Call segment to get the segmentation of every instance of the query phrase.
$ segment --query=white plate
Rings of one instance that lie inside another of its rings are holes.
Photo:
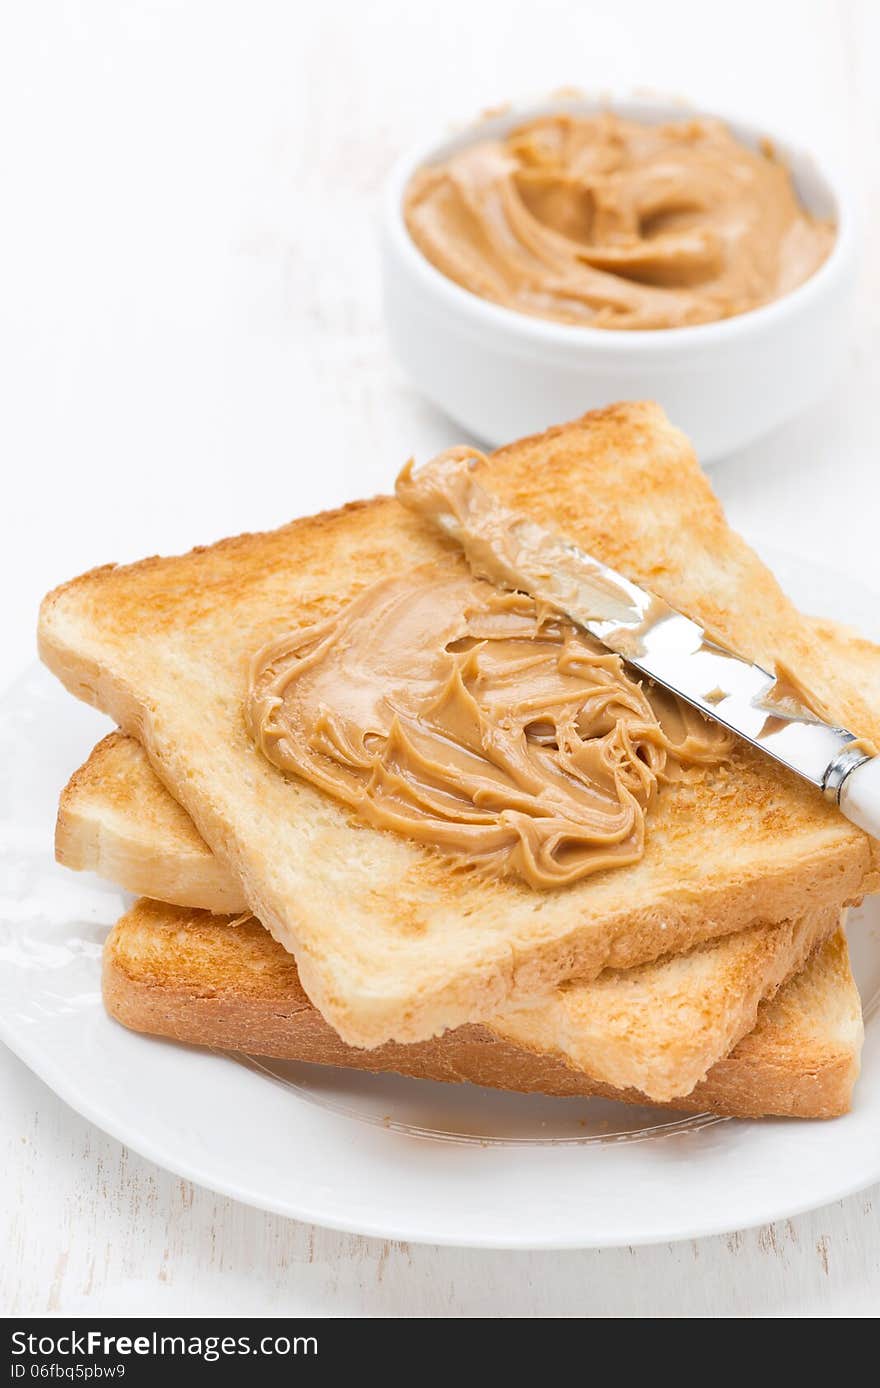
[[[830,1123],[774,1121],[754,1123],[677,1116],[600,1101],[530,1097],[300,1065],[250,1061],[140,1037],[108,1020],[99,1001],[100,942],[126,902],[122,893],[90,876],[70,874],[52,863],[51,837],[59,788],[107,725],[97,714],[72,700],[48,674],[37,668],[20,680],[0,706],[0,756],[5,773],[0,795],[0,1036],[61,1097],[89,1119],[145,1156],[192,1181],[257,1206],[316,1223],[386,1238],[473,1246],[526,1248],[633,1244],[700,1236],[762,1223],[834,1200],[880,1179],[880,1020],[869,1004],[880,992],[880,912],[874,902],[852,915],[850,935],[859,981],[869,1013],[863,1070],[852,1114]],[[772,555],[773,565],[803,608],[846,619],[877,638],[876,597],[848,580],[795,559]]]

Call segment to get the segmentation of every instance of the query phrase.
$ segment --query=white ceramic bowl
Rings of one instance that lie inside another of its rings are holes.
[[[688,327],[650,331],[600,330],[545,321],[485,301],[446,278],[422,254],[408,235],[402,212],[404,189],[416,168],[438,160],[471,141],[502,134],[527,118],[554,111],[594,112],[610,103],[580,99],[514,108],[450,138],[418,147],[398,162],[389,180],[383,218],[383,282],[387,328],[394,355],[417,388],[474,437],[494,446],[575,417],[589,409],[624,399],[653,398],[663,405],[671,419],[688,433],[704,463],[735,451],[822,397],[846,346],[855,272],[851,208],[839,178],[820,170],[812,157],[769,131],[725,118],[740,141],[755,148],[768,135],[789,167],[803,203],[814,214],[835,219],[839,231],[830,257],[808,281],[777,301],[726,321]],[[680,119],[689,112],[670,101],[614,100],[611,107],[621,115],[646,122]]]

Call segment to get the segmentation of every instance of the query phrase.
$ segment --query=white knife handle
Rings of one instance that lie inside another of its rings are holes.
[[[873,756],[857,765],[842,783],[839,796],[839,805],[844,815],[860,828],[873,837],[880,839],[880,756]]]

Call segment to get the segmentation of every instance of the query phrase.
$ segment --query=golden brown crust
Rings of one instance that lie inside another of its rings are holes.
[[[758,922],[777,922],[800,913],[804,902],[840,906],[880,883],[875,847],[806,786],[747,755],[690,802],[670,794],[658,808],[642,863],[542,897],[510,885],[455,877],[439,859],[395,835],[362,828],[340,807],[261,763],[241,725],[246,659],[282,625],[325,618],[364,585],[395,568],[441,556],[444,544],[391,499],[381,498],[259,536],[243,537],[182,557],[94,573],[51,594],[44,605],[40,635],[43,657],[74,692],[104,708],[144,744],[157,774],[189,813],[218,858],[242,881],[251,908],[297,957],[306,989],[340,1032],[357,1044],[419,1040],[446,1027],[489,1017],[505,1002],[548,991],[563,977],[593,977],[607,965],[627,967]],[[853,730],[871,735],[871,715],[856,689],[825,658],[766,570],[729,528],[688,446],[653,405],[618,406],[499,452],[489,466],[490,488],[656,590],[758,659],[783,658]]]
[[[466,1025],[435,1040],[403,1046],[391,1042],[368,1052],[347,1046],[312,1006],[300,984],[293,958],[278,948],[255,921],[227,928],[157,903],[142,902],[113,929],[105,947],[103,985],[105,1005],[112,1016],[133,1030],[218,1049],[373,1071],[393,1071],[421,1078],[565,1096],[603,1096],[641,1104],[654,1102],[638,1091],[602,1084],[554,1054],[540,1054],[499,1038],[483,1025]],[[858,995],[849,970],[845,938],[840,930],[816,952],[803,974],[781,989],[775,1001],[761,1004],[755,1029],[686,1097],[664,1106],[691,1112],[709,1111],[737,1116],[831,1117],[847,1111],[856,1074],[861,1037]]]
[[[686,1093],[754,1025],[758,1005],[803,965],[810,952],[837,924],[837,911],[807,911],[795,921],[775,926],[758,926],[625,973],[607,969],[596,980],[559,987],[542,1005],[496,1014],[491,1020],[492,1034],[521,1048],[561,1054],[577,1067],[619,1088],[636,1087],[658,1100]],[[59,824],[67,827],[59,840],[59,860],[70,865],[91,867],[127,889],[167,900],[166,893],[184,906],[203,905],[210,911],[223,909],[204,885],[212,869],[235,902],[224,908],[239,916],[245,909],[239,890],[196,834],[184,813],[155,777],[141,747],[119,733],[103,741],[64,792]],[[235,931],[229,939],[240,948],[227,961],[231,970],[248,959],[243,947],[248,932]],[[192,942],[198,929],[182,915],[177,939]],[[283,961],[290,957],[265,935],[259,938]],[[166,929],[167,922],[152,919],[152,932]],[[146,906],[142,903],[135,915],[143,923]],[[217,948],[221,950],[225,932],[218,931]]]

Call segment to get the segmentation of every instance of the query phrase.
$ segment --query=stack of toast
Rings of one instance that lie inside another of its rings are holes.
[[[370,583],[427,561],[451,564],[453,545],[393,498],[383,497],[171,558],[91,571],[47,596],[39,619],[41,656],[72,693],[106,711],[120,728],[99,744],[62,793],[55,839],[59,862],[103,875],[140,897],[109,934],[104,955],[104,999],[111,1016],[134,1030],[225,1050],[555,1095],[596,1095],[724,1115],[830,1117],[848,1110],[859,1065],[863,1021],[842,925],[847,907],[880,886],[880,848],[813,789],[742,743],[715,777],[667,787],[650,813],[642,858],[549,891],[460,871],[429,847],[359,820],[357,813],[295,775],[283,774],[253,745],[242,712],[253,653],[279,634],[331,618]],[[731,531],[687,441],[653,404],[618,405],[499,450],[480,465],[482,485],[700,621],[721,642],[770,668],[782,661],[830,716],[864,737],[880,740],[880,647],[796,611],[757,556]]]

